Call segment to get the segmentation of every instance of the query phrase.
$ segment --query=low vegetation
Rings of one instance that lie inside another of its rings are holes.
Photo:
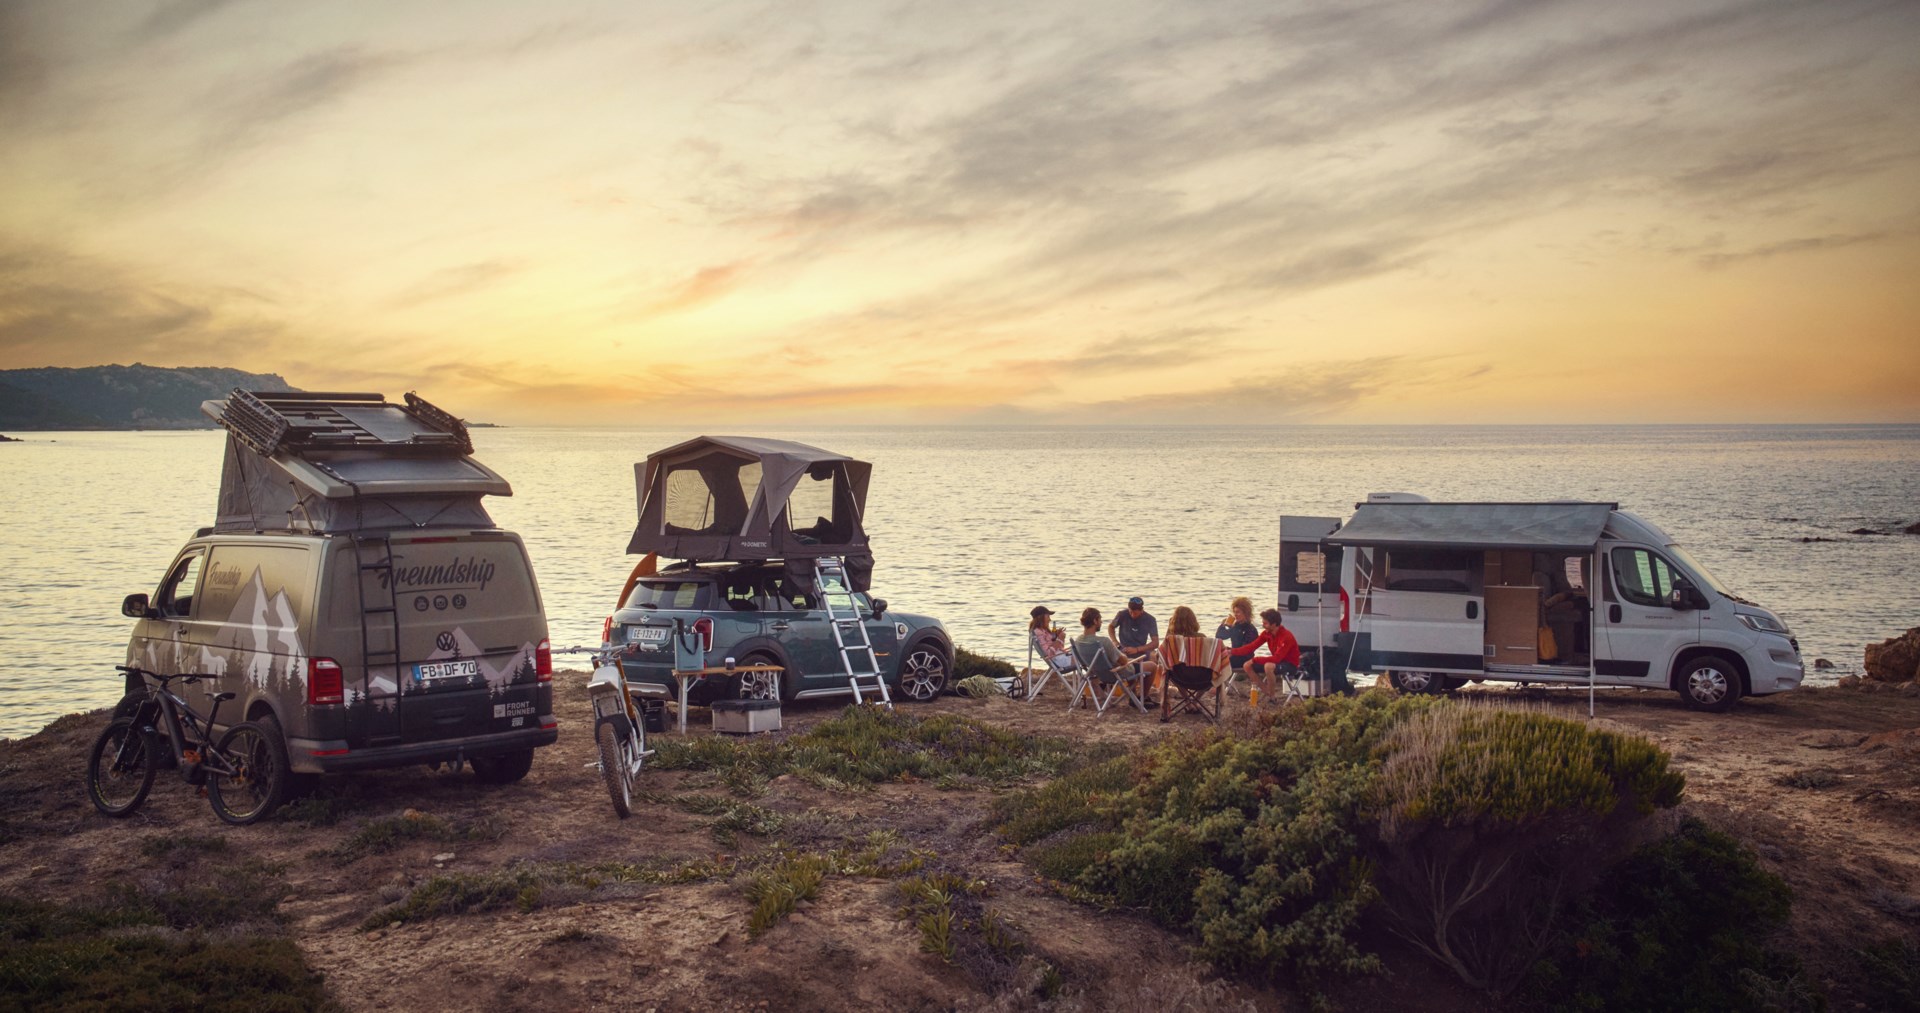
[[[332,1010],[319,975],[312,971],[279,922],[276,910],[285,893],[281,867],[235,857],[222,837],[160,836],[146,839],[138,849],[146,864],[136,872],[107,882],[99,894],[61,904],[0,898],[0,1011],[29,1010],[63,1011],[239,1009],[277,1011]]]
[[[494,841],[505,834],[505,824],[496,817],[486,816],[470,821],[451,821],[439,816],[408,809],[402,814],[369,820],[352,834],[324,853],[342,864],[350,863],[368,855],[388,853],[414,840],[446,843]]]
[[[1128,757],[1088,763],[1047,784],[1008,796],[997,807],[1000,833],[1065,894],[1091,903],[1136,909],[1191,936],[1194,954],[1226,969],[1300,987],[1312,997],[1333,977],[1379,972],[1382,934],[1398,935],[1474,988],[1501,997],[1525,990],[1538,1005],[1572,1010],[1651,1007],[1638,992],[1607,993],[1606,988],[1683,989],[1693,1008],[1806,1008],[1797,971],[1764,944],[1786,914],[1785,888],[1733,842],[1697,824],[1630,856],[1630,843],[1651,813],[1679,802],[1685,782],[1653,744],[1535,711],[1488,708],[1426,698],[1373,693],[1294,705],[1256,721],[1169,737]],[[1699,959],[1679,938],[1711,941],[1712,972],[1686,971],[1679,961]],[[1700,889],[1719,891],[1713,903],[1695,902]]]
[[[1028,736],[969,718],[944,713],[924,718],[902,712],[855,706],[804,733],[778,741],[739,741],[714,737],[660,739],[652,763],[658,768],[714,771],[731,785],[754,785],[789,772],[826,788],[846,789],[887,782],[930,781],[945,788],[973,783],[1004,784],[1030,777],[1056,775],[1073,756],[1074,746],[1063,739]]]
[[[957,681],[979,676],[993,680],[1014,678],[1017,673],[1015,666],[1002,660],[978,654],[963,648],[956,648],[953,666],[952,677]]]

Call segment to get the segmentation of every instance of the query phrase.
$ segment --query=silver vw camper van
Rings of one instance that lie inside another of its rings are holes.
[[[521,538],[496,526],[481,505],[484,495],[511,495],[507,481],[474,459],[465,424],[412,394],[397,405],[374,393],[236,392],[202,410],[229,431],[216,522],[199,530],[172,559],[154,593],[129,595],[122,612],[135,619],[126,664],[161,673],[201,673],[209,677],[179,689],[204,714],[216,692],[236,695],[221,713],[261,723],[279,735],[290,770],[314,774],[464,760],[484,782],[509,783],[527,774],[536,748],[556,742],[548,632],[538,588]],[[146,690],[130,676],[130,699]]]

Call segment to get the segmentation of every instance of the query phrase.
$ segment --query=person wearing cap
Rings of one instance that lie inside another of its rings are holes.
[[[1057,672],[1065,672],[1072,669],[1073,661],[1066,647],[1064,633],[1051,625],[1052,612],[1044,606],[1036,605],[1031,611],[1030,633],[1036,649]]]
[[[1137,595],[1128,600],[1126,609],[1118,614],[1108,626],[1108,631],[1118,644],[1124,657],[1130,660],[1139,659],[1150,680],[1150,695],[1157,696],[1159,691],[1158,675],[1160,666],[1155,659],[1159,643],[1159,630],[1156,618],[1145,611],[1143,599]]]

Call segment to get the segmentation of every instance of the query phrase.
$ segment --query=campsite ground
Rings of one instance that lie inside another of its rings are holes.
[[[125,822],[96,816],[80,790],[84,750],[104,720],[100,714],[69,716],[29,739],[0,742],[0,895],[72,904],[117,879],[159,883],[201,851],[212,869],[245,865],[284,881],[278,914],[337,1002],[349,1010],[1022,1008],[1038,980],[1011,983],[1012,970],[922,953],[919,930],[903,913],[896,881],[853,875],[828,876],[815,899],[755,939],[740,875],[683,882],[581,882],[482,913],[416,919],[369,930],[368,917],[430,882],[496,885],[516,870],[629,864],[695,869],[721,855],[747,859],[779,842],[795,850],[826,849],[885,830],[927,854],[927,867],[987,882],[986,903],[1017,929],[1029,952],[1056,971],[1054,1009],[1302,1008],[1291,994],[1248,983],[1209,985],[1215,976],[1183,959],[1181,939],[1135,915],[1096,910],[1063,897],[997,842],[988,809],[996,792],[913,783],[842,792],[782,775],[751,801],[778,815],[783,829],[771,836],[716,834],[716,816],[689,811],[688,796],[728,794],[712,774],[651,770],[642,775],[648,798],[630,820],[615,820],[594,768],[581,674],[558,676],[562,737],[520,785],[485,789],[467,776],[413,769],[374,774],[254,828],[225,828],[189,787],[163,776],[145,810]],[[1689,777],[1683,809],[1738,834],[1796,891],[1791,945],[1841,1010],[1855,1009],[1852,948],[1914,930],[1920,914],[1920,694],[1871,688],[1809,690],[1745,703],[1725,717],[1685,711],[1673,694],[1601,693],[1597,721],[1655,739]],[[1165,733],[1158,721],[1130,713],[1064,715],[1060,703],[948,698],[924,710],[962,713],[1024,732],[1127,746]],[[1487,1005],[1410,952],[1387,951],[1391,974],[1338,987],[1332,997],[1346,1008],[1480,1009]],[[1471,690],[1464,697],[1526,703],[1585,718],[1585,696],[1557,690]],[[787,729],[807,728],[840,712],[834,704],[789,707]]]

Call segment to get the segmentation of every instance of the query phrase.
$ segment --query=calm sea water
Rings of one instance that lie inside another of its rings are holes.
[[[804,441],[875,462],[867,519],[877,560],[874,591],[899,609],[942,617],[963,647],[1019,661],[1024,655],[1024,622],[1036,602],[1071,617],[1088,604],[1111,614],[1134,593],[1164,622],[1177,604],[1189,604],[1211,622],[1237,593],[1272,602],[1279,514],[1343,516],[1370,490],[1415,491],[1440,500],[1537,500],[1566,497],[1617,501],[1669,530],[1734,590],[1784,615],[1810,657],[1830,657],[1842,672],[1859,669],[1862,646],[1920,624],[1920,536],[1848,534],[1859,527],[1894,531],[1920,519],[1920,426],[1658,426],[1648,427],[866,428],[754,433]],[[224,433],[38,433],[0,453],[0,737],[29,734],[57,716],[114,701],[130,622],[117,612],[124,594],[152,590],[176,549],[214,513]],[[593,643],[633,560],[623,554],[635,517],[633,462],[695,433],[675,429],[476,429],[477,454],[514,484],[514,497],[488,501],[495,520],[525,537],[542,587],[555,646]]]

